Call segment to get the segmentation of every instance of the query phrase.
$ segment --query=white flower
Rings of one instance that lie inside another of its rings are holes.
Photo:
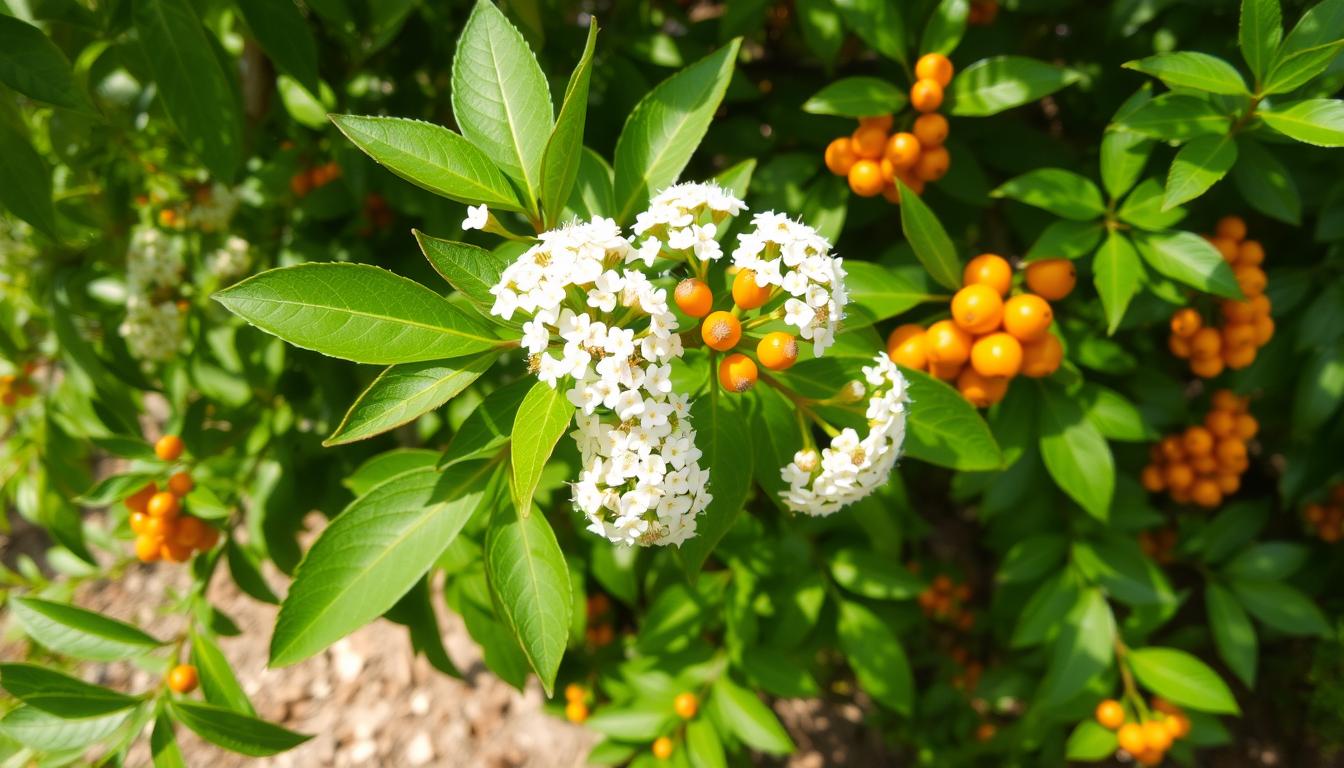
[[[716,237],[726,219],[745,210],[745,204],[729,192],[712,183],[683,183],[666,188],[653,197],[648,210],[638,215],[633,230],[637,236],[648,236],[641,242],[637,259],[650,266],[665,247],[670,258],[681,260],[691,257],[704,261],[721,259],[722,251]]]
[[[902,448],[909,402],[904,378],[886,354],[879,353],[874,359],[874,364],[862,369],[866,380],[873,390],[866,409],[869,433],[862,437],[852,428],[843,429],[820,454],[809,448],[796,453],[792,462],[781,469],[781,477],[790,487],[780,494],[785,504],[793,511],[815,516],[829,515],[867,496],[885,484]]]
[[[139,227],[133,231],[130,244],[127,251],[127,292],[132,295],[146,295],[154,293],[160,289],[174,288],[180,284],[184,267],[183,254],[185,246],[182,238],[174,234],[168,234],[151,227]]]
[[[461,226],[463,230],[482,230],[486,226],[489,216],[488,207],[484,204],[477,206],[469,206],[467,210],[467,216],[462,222]]]
[[[176,354],[184,339],[183,319],[174,301],[155,303],[139,295],[130,295],[127,304],[127,313],[118,330],[132,356],[148,362],[160,362],[168,360]]]
[[[212,253],[207,263],[207,267],[212,274],[222,281],[227,281],[239,276],[245,272],[249,264],[249,253],[250,247],[248,241],[236,236],[229,236],[223,246]]]
[[[239,204],[239,197],[235,190],[215,181],[211,186],[200,191],[187,214],[188,223],[206,232],[225,231]]]

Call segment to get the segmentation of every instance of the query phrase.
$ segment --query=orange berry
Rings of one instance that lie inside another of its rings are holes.
[[[1170,713],[1162,722],[1173,739],[1181,739],[1188,735],[1191,727],[1190,719],[1181,712]]]
[[[180,437],[173,435],[165,435],[156,442],[154,449],[157,456],[164,461],[175,461],[181,456],[184,450],[184,445]]]
[[[777,331],[768,333],[760,340],[757,346],[757,357],[761,365],[770,370],[785,370],[791,367],[798,359],[798,345],[794,336],[788,332]]]
[[[888,355],[893,362],[906,367],[922,370],[927,367],[928,362],[926,334],[924,328],[916,324],[905,324],[894,329],[887,339],[887,349]]]
[[[1236,437],[1244,441],[1252,438],[1258,433],[1258,422],[1254,417],[1248,414],[1240,414],[1235,417],[1235,428],[1234,433]]]
[[[189,560],[193,552],[193,548],[179,544],[173,541],[164,541],[160,549],[160,555],[165,561],[176,563],[183,563]]]
[[[1254,361],[1256,357],[1256,348],[1253,346],[1242,346],[1229,348],[1225,348],[1223,352],[1223,361],[1229,369],[1236,370],[1241,370],[1251,365]]]
[[[576,683],[571,683],[566,686],[564,690],[565,699],[570,702],[579,701],[585,701],[587,693],[584,687]]]
[[[1140,478],[1142,486],[1150,493],[1157,493],[1162,491],[1165,486],[1165,479],[1161,467],[1154,464],[1150,464],[1145,466],[1141,472]]]
[[[951,320],[942,320],[932,324],[926,333],[928,359],[933,363],[959,365],[964,364],[971,355],[972,336]]]
[[[673,743],[670,738],[664,736],[656,739],[653,743],[652,748],[652,752],[655,757],[660,760],[668,760],[673,753],[674,748]]]
[[[950,166],[950,154],[945,147],[938,146],[927,149],[922,152],[914,168],[914,172],[918,178],[926,182],[937,181],[945,176]]]
[[[984,284],[992,288],[1002,296],[1006,296],[1011,288],[1012,278],[1012,268],[1008,261],[999,255],[989,253],[985,253],[975,257],[968,262],[963,271],[963,284],[967,286],[975,284]]]
[[[1239,266],[1234,269],[1234,275],[1243,294],[1248,298],[1262,295],[1267,284],[1267,278],[1263,270],[1257,266]]]
[[[130,514],[128,520],[129,526],[132,532],[136,534],[141,534],[145,533],[147,520],[153,519],[144,512],[135,511]]]
[[[1268,297],[1262,294],[1262,295],[1250,298],[1247,303],[1250,305],[1253,315],[1252,320],[1264,317],[1270,317],[1272,308],[1271,302]]]
[[[180,502],[174,494],[164,491],[155,494],[150,500],[147,506],[147,511],[150,516],[171,518],[177,516],[180,511]]]
[[[981,337],[974,342],[971,351],[971,363],[974,369],[984,377],[1003,377],[1010,378],[1018,374],[1022,366],[1023,352],[1021,342],[1015,337],[1007,333],[995,332]]]
[[[1011,298],[1005,303],[1003,311],[1003,327],[1011,335],[1024,342],[1036,341],[1046,335],[1053,319],[1053,312],[1048,302],[1037,294],[1021,294]]]
[[[925,78],[917,81],[912,87],[910,93],[910,104],[917,111],[923,113],[935,112],[941,105],[944,97],[943,88],[936,80]]]
[[[1185,458],[1184,443],[1180,437],[1174,435],[1170,435],[1161,439],[1160,446],[1160,450],[1164,458],[1169,461],[1179,461]]]
[[[956,383],[958,390],[967,401],[977,408],[986,408],[1002,399],[1006,393],[1009,379],[1002,377],[989,377],[983,376],[972,367],[965,367],[956,378]]]
[[[1187,307],[1178,310],[1173,314],[1170,323],[1172,333],[1179,337],[1188,338],[1194,335],[1203,325],[1202,319],[1195,309]]]
[[[1121,727],[1125,720],[1125,713],[1123,707],[1117,700],[1107,699],[1099,703],[1095,710],[1095,717],[1099,724],[1108,729],[1115,730]]]
[[[1038,340],[1022,344],[1022,363],[1020,374],[1032,378],[1041,378],[1052,375],[1059,368],[1063,358],[1064,352],[1062,344],[1056,335],[1047,333]]]
[[[1191,456],[1188,460],[1193,470],[1198,474],[1214,474],[1219,468],[1217,461],[1211,454]]]
[[[1189,340],[1185,338],[1173,334],[1169,336],[1168,343],[1169,350],[1176,358],[1185,359],[1191,357],[1191,350]]]
[[[1225,325],[1222,332],[1223,338],[1223,349],[1239,347],[1255,347],[1255,331],[1252,323],[1230,323]]]
[[[1221,313],[1224,319],[1229,322],[1253,322],[1256,316],[1254,306],[1250,301],[1239,301],[1225,300],[1220,303]]]
[[[1247,227],[1244,221],[1241,217],[1233,215],[1229,215],[1222,218],[1217,222],[1215,230],[1217,236],[1239,241],[1245,238],[1247,233]]]
[[[311,190],[312,185],[307,173],[301,171],[290,178],[290,187],[293,194],[297,197],[301,198],[307,195]]]
[[[1190,466],[1184,463],[1171,463],[1164,470],[1166,486],[1174,492],[1178,490],[1189,490],[1195,479],[1193,471]]]
[[[949,134],[949,125],[947,119],[941,114],[935,112],[921,115],[914,121],[912,132],[918,140],[921,147],[941,147]]]
[[[922,195],[925,188],[925,181],[919,178],[915,175],[907,171],[902,173],[898,171],[895,178],[912,190],[917,195]]]
[[[877,126],[860,126],[851,136],[851,149],[858,158],[875,160],[881,157],[887,140],[886,131]]]
[[[1257,266],[1263,263],[1265,256],[1264,248],[1258,241],[1250,240],[1246,240],[1239,245],[1237,263],[1239,265]]]
[[[135,540],[134,547],[137,558],[141,561],[148,563],[159,559],[162,543],[162,539],[146,534],[141,534]]]
[[[1190,489],[1192,501],[1199,506],[1209,509],[1217,507],[1222,501],[1222,492],[1216,480],[1211,478],[1200,478],[1194,482]]]
[[[712,308],[713,298],[712,291],[706,283],[696,278],[688,278],[681,281],[674,290],[674,301],[681,310],[690,317],[701,318],[708,314]]]
[[[168,688],[179,694],[185,694],[194,690],[198,683],[198,675],[197,670],[193,665],[185,664],[180,664],[173,667],[168,674],[167,679]]]
[[[832,173],[839,176],[847,176],[857,158],[852,149],[850,137],[840,137],[833,140],[827,147],[824,154],[825,164]]]
[[[201,551],[207,551],[213,549],[220,539],[220,533],[217,529],[209,525],[204,525],[202,533],[199,540],[196,545],[196,548]]]
[[[697,714],[699,701],[695,694],[688,692],[684,692],[677,695],[674,701],[674,709],[678,716],[686,720],[692,719]]]
[[[1201,426],[1191,426],[1185,431],[1182,442],[1185,451],[1188,455],[1201,456],[1210,454],[1214,445],[1214,436],[1209,430]]]
[[[196,548],[203,538],[206,526],[200,519],[188,515],[177,518],[175,530],[167,538],[174,543],[180,546],[190,548]]]
[[[903,170],[913,168],[921,156],[921,143],[914,134],[906,132],[899,132],[894,134],[888,139],[885,149],[885,159],[889,161],[894,170]]]
[[[143,530],[139,532],[151,537],[162,540],[167,539],[174,528],[174,522],[173,518],[156,517],[146,514],[144,517],[142,525]]]
[[[1227,496],[1236,493],[1240,486],[1240,478],[1237,473],[1224,471],[1220,471],[1215,474],[1215,480],[1221,493]]]
[[[1231,238],[1223,237],[1213,237],[1209,241],[1219,252],[1224,261],[1230,264],[1235,263],[1239,255],[1239,247],[1237,242]]]
[[[954,362],[947,362],[929,361],[929,373],[940,380],[947,381],[952,381],[956,380],[962,371],[964,366],[964,362],[952,363]]]
[[[1121,726],[1117,733],[1117,743],[1121,748],[1130,753],[1136,755],[1146,749],[1146,742],[1143,725],[1131,722]]]
[[[879,164],[871,159],[863,159],[854,163],[848,175],[848,179],[851,190],[857,195],[865,197],[872,197],[880,194],[885,186],[885,181]]]
[[[1253,322],[1253,338],[1254,344],[1258,347],[1262,347],[1272,339],[1275,331],[1275,324],[1272,318],[1265,316],[1255,318]]]
[[[1000,294],[991,287],[983,284],[970,284],[956,292],[951,303],[951,311],[954,321],[971,334],[985,334],[998,328],[1003,316],[1004,305]]]
[[[747,310],[755,309],[766,303],[772,292],[771,286],[763,286],[757,282],[755,273],[748,269],[741,269],[735,276],[732,287],[732,295],[735,303],[740,307]]]
[[[582,701],[571,701],[566,704],[564,711],[566,719],[571,723],[580,724],[586,721],[589,715],[589,710],[586,704]]]
[[[130,510],[136,512],[145,512],[149,501],[158,491],[156,483],[150,482],[143,487],[138,491],[124,500],[124,505]]]
[[[894,119],[892,114],[884,114],[882,115],[859,117],[859,125],[862,127],[874,126],[885,132],[891,129]]]
[[[1143,725],[1144,740],[1149,750],[1159,752],[1164,752],[1171,746],[1172,740],[1171,733],[1163,723],[1155,721],[1149,721]]]
[[[883,188],[882,195],[888,202],[895,204],[900,204],[901,200],[901,195],[899,186],[893,181],[889,181]],[[884,159],[882,165],[889,165],[888,161]]]
[[[1191,352],[1195,358],[1217,356],[1222,349],[1222,337],[1216,328],[1204,327],[1195,332],[1190,339]]]
[[[1226,389],[1221,389],[1213,393],[1211,403],[1214,409],[1224,411],[1235,414],[1244,412],[1246,409],[1246,401],[1242,398],[1231,391]]]
[[[186,496],[194,489],[194,482],[188,472],[180,471],[170,476],[167,484],[169,491],[180,497]]]
[[[720,362],[718,370],[720,383],[728,391],[738,393],[745,392],[753,387],[758,377],[758,370],[755,362],[745,354],[735,353],[727,356]]]
[[[929,79],[934,81],[940,86],[944,88],[950,83],[954,72],[953,65],[947,57],[940,53],[928,53],[918,59],[915,66],[915,75],[917,79]]]
[[[1198,358],[1192,359],[1190,364],[1191,372],[1200,378],[1211,379],[1216,377],[1223,372],[1225,365],[1221,357],[1214,355],[1215,356]]]
[[[1237,467],[1247,462],[1247,450],[1244,442],[1238,438],[1227,438],[1217,442],[1214,450],[1214,454],[1220,465],[1224,467]]]
[[[707,346],[718,351],[726,351],[736,346],[741,336],[741,325],[739,320],[728,311],[716,311],[708,315],[702,323],[701,328],[702,339]]]
[[[1065,259],[1049,259],[1030,263],[1026,269],[1026,284],[1031,291],[1048,300],[1054,301],[1062,299],[1071,293],[1076,284],[1076,270],[1072,261]]]

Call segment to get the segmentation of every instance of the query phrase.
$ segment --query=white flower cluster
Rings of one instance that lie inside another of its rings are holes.
[[[118,329],[133,357],[147,361],[162,361],[171,358],[178,351],[184,332],[181,314],[174,300],[161,298],[165,291],[173,291],[182,279],[184,242],[181,238],[151,227],[140,227],[133,232],[127,254],[127,314]]]
[[[717,260],[723,255],[717,238],[718,228],[727,217],[737,215],[746,208],[744,202],[714,183],[683,183],[666,188],[652,199],[648,210],[638,215],[632,230],[636,236],[644,238],[629,257],[630,261],[640,260],[649,267],[665,249],[675,258],[684,260],[689,254],[702,261]]]
[[[133,233],[127,253],[127,280],[129,293],[143,295],[153,293],[159,289],[174,287],[180,282],[184,264],[183,259],[184,244],[180,237],[167,234],[154,227],[138,227]]]
[[[818,455],[815,450],[806,449],[795,454],[794,461],[781,469],[781,476],[790,488],[780,496],[791,510],[814,516],[827,516],[869,495],[886,483],[889,475],[900,454],[905,435],[908,398],[905,379],[886,354],[880,352],[874,359],[874,365],[862,369],[868,384],[873,390],[866,411],[870,432],[861,439],[854,429],[846,428]]]
[[[147,296],[133,294],[128,297],[126,315],[118,330],[124,339],[131,354],[139,360],[159,362],[172,358],[177,352],[183,337],[183,319],[175,302],[171,301],[155,302]]]
[[[199,195],[196,201],[191,207],[187,215],[188,223],[206,232],[224,231],[239,206],[239,196],[234,190],[218,182],[214,182],[207,193]]]
[[[250,261],[249,251],[250,247],[248,241],[236,236],[229,236],[222,247],[215,250],[208,259],[207,266],[210,272],[222,281],[228,281],[243,274],[248,268]]]
[[[759,286],[778,286],[791,296],[784,302],[785,322],[798,328],[801,338],[813,341],[814,356],[820,357],[833,342],[848,299],[842,259],[830,256],[830,244],[811,227],[774,212],[762,212],[753,217],[754,230],[738,236],[739,243],[733,252],[733,262],[739,268],[752,270]]]

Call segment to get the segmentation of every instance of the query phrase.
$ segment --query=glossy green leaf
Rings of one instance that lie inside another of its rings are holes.
[[[966,29],[971,3],[967,0],[941,0],[934,9],[926,25],[921,39],[920,48],[921,54],[936,53],[947,55],[953,52],[961,41]]]
[[[1065,745],[1065,757],[1070,761],[1098,762],[1110,757],[1117,749],[1117,740],[1116,733],[1102,726],[1095,719],[1086,719],[1078,723],[1071,733]]]
[[[623,706],[599,708],[585,723],[586,727],[615,739],[634,742],[650,742],[663,734],[670,724],[675,721],[676,716],[669,703],[643,701]]]
[[[439,463],[440,468],[465,460],[490,455],[509,442],[518,409],[523,400],[536,383],[529,377],[519,379],[487,395],[485,399],[467,418],[458,429]]]
[[[1107,318],[1108,334],[1115,334],[1138,287],[1140,271],[1140,266],[1137,252],[1128,238],[1117,231],[1110,231],[1093,259],[1093,280]]]
[[[1196,138],[1182,146],[1174,159],[1169,171],[1162,209],[1167,210],[1200,196],[1221,179],[1231,170],[1237,159],[1237,143],[1232,136],[1207,135]]]
[[[904,92],[886,79],[864,76],[841,78],[828,84],[808,99],[802,106],[803,111],[813,114],[832,115],[857,118],[890,114],[900,111],[908,101]]]
[[[1307,359],[1297,379],[1292,406],[1292,426],[1304,434],[1310,433],[1324,425],[1339,408],[1344,398],[1344,346],[1337,344],[1316,350]]]
[[[898,181],[902,194],[903,204],[899,206],[902,229],[916,256],[936,282],[954,291],[960,287],[962,265],[950,238],[932,210],[902,182]]]
[[[1238,714],[1240,710],[1234,697],[1224,681],[1206,664],[1187,652],[1169,648],[1150,647],[1131,650],[1126,658],[1137,679],[1146,689],[1180,706],[1200,711],[1222,714]]]
[[[228,660],[215,642],[209,635],[198,630],[191,633],[191,661],[197,668],[201,690],[206,700],[215,705],[248,715],[255,716],[255,711],[249,699],[239,683]]]
[[[1344,101],[1336,99],[1309,99],[1285,105],[1277,105],[1271,110],[1261,110],[1258,114],[1265,123],[1278,132],[1302,142],[1323,147],[1344,147]]]
[[[1309,597],[1297,589],[1283,582],[1234,579],[1229,582],[1229,587],[1246,610],[1263,623],[1285,634],[1303,636],[1326,636],[1330,631],[1330,625],[1320,610]]]
[[[1024,262],[1057,258],[1078,258],[1092,252],[1101,241],[1106,231],[1101,222],[1096,220],[1082,221],[1063,219],[1052,223],[1045,228],[1024,257]]]
[[[37,665],[5,663],[0,665],[0,687],[27,705],[63,718],[74,719],[102,716],[128,709],[140,703],[138,699],[116,691],[89,683]]]
[[[234,74],[226,70],[190,0],[136,0],[133,4],[134,24],[143,53],[164,108],[183,140],[212,173],[226,180],[231,179],[242,159],[243,130],[241,106],[232,79]]]
[[[720,720],[744,743],[752,748],[770,754],[781,755],[793,752],[794,746],[785,729],[770,709],[758,699],[755,693],[739,686],[725,675],[716,680],[711,690],[712,701],[720,716]]]
[[[543,155],[554,125],[554,111],[546,78],[526,41],[492,0],[478,0],[459,37],[452,65],[452,100],[454,115],[463,135],[501,170],[524,185],[527,200],[534,200],[539,192]]]
[[[289,750],[309,740],[311,736],[294,732],[268,722],[215,705],[173,698],[168,704],[168,710],[174,719],[189,728],[206,741],[240,754],[256,757],[264,757]]]
[[[628,117],[618,139],[615,151],[614,207],[612,213],[618,223],[629,223],[655,193],[675,182],[703,138],[724,95],[732,75],[741,40],[736,40],[668,78],[643,97]]]
[[[89,507],[101,507],[108,506],[125,499],[161,477],[162,472],[146,471],[134,471],[106,476],[91,488],[74,499],[75,503]]]
[[[1158,78],[1170,88],[1188,88],[1217,94],[1240,95],[1250,95],[1241,75],[1231,64],[1220,58],[1207,54],[1189,51],[1179,51],[1159,54],[1124,64],[1124,68],[1135,70]]]
[[[1290,172],[1269,149],[1252,139],[1241,137],[1238,141],[1238,160],[1232,172],[1234,182],[1242,196],[1253,207],[1266,215],[1295,226],[1301,223],[1302,203],[1298,188]]]
[[[922,581],[905,568],[903,564],[870,550],[857,548],[846,548],[837,551],[829,557],[830,572],[836,583],[847,590],[859,596],[880,600],[903,600],[915,598],[926,587]]]
[[[498,352],[490,351],[479,355],[451,360],[398,364],[385,369],[358,397],[334,432],[322,443],[327,446],[346,444],[378,435],[402,425],[438,408],[463,391],[485,372],[497,360]]]
[[[1279,0],[1242,0],[1239,21],[1239,46],[1243,56],[1257,83],[1261,81],[1267,73],[1275,55],[1283,34],[1281,13]]]
[[[278,615],[270,650],[270,664],[282,667],[303,660],[387,611],[418,581],[486,499],[492,464],[476,462],[454,465],[441,473],[429,467],[394,477],[352,502],[321,534],[298,567],[294,581]]]
[[[319,94],[321,87],[318,71],[317,45],[308,23],[293,0],[238,0],[238,8],[251,31],[262,48],[279,69],[289,75],[311,94]]]
[[[995,580],[1001,584],[1028,582],[1038,579],[1057,568],[1063,562],[1068,549],[1068,541],[1062,536],[1051,534],[1040,534],[1021,539],[1006,552],[995,574]]]
[[[1112,198],[1117,198],[1125,194],[1140,179],[1153,145],[1152,140],[1140,134],[1126,130],[1118,130],[1114,125],[1102,135],[1099,162],[1103,186]],[[1152,99],[1151,88],[1146,84],[1122,103],[1110,122],[1116,125]]]
[[[586,146],[582,153],[578,174],[568,205],[580,218],[589,219],[595,216],[611,217],[615,211],[613,184],[614,172],[606,160]]]
[[[836,628],[841,649],[864,691],[884,705],[902,714],[909,714],[913,705],[914,691],[913,676],[901,641],[892,629],[877,615],[861,604],[841,600]]]
[[[598,29],[596,22],[592,20],[583,53],[569,81],[558,118],[547,142],[542,161],[540,201],[546,222],[553,226],[558,222],[573,189],[581,164],[593,56]]]
[[[1133,239],[1140,254],[1149,266],[1161,274],[1202,291],[1237,300],[1243,298],[1231,268],[1211,244],[1194,233],[1182,231],[1172,231],[1165,233],[1134,233]]]
[[[565,648],[572,607],[570,577],[563,553],[545,516],[537,512],[522,514],[509,505],[500,505],[495,511],[485,543],[484,554],[486,573],[501,616],[518,641],[529,663],[538,676],[547,696],[552,694],[555,679]]]
[[[728,765],[724,747],[713,724],[706,719],[700,718],[687,723],[685,732],[687,755],[692,768],[727,768]]]
[[[172,720],[165,713],[161,713],[156,717],[150,740],[150,752],[154,768],[188,768],[176,741]]]
[[[1207,616],[1216,649],[1224,662],[1248,687],[1254,688],[1258,658],[1258,641],[1255,629],[1245,611],[1230,592],[1220,585],[1210,581],[1207,585],[1205,593]]]
[[[1080,80],[1081,74],[1033,59],[1019,56],[997,56],[977,61],[956,74],[948,89],[949,104],[944,107],[951,115],[971,117],[986,117],[1037,100]]]
[[[1098,428],[1088,419],[1080,406],[1069,394],[1056,387],[1045,387],[1043,391],[1040,412],[1040,449],[1046,468],[1060,488],[1096,519],[1107,520],[1115,483],[1114,460],[1109,446]]]
[[[38,28],[14,16],[0,14],[0,49],[6,53],[0,60],[0,81],[14,90],[36,100],[84,113],[98,114],[86,92],[75,79],[70,63],[58,47]]]
[[[1167,93],[1154,98],[1117,121],[1112,128],[1133,132],[1156,139],[1183,141],[1206,134],[1226,134],[1230,126],[1230,118],[1206,99],[1184,94]]]
[[[231,575],[235,583],[246,594],[262,602],[278,605],[280,600],[271,589],[260,572],[259,566],[250,554],[230,538],[225,545],[225,553]]]
[[[1294,90],[1324,71],[1344,48],[1344,0],[1323,0],[1307,10],[1279,46],[1263,88],[1265,93],[1284,93]]]
[[[129,712],[118,712],[102,716],[76,719],[67,719],[31,706],[21,706],[6,713],[0,721],[0,735],[39,752],[57,752],[84,748],[107,739],[126,723],[133,713]]]
[[[849,301],[846,307],[845,327],[850,329],[872,324],[904,312],[923,303],[947,299],[946,294],[935,293],[926,273],[921,267],[893,268],[869,262],[847,260],[844,264]]]
[[[15,597],[8,604],[12,616],[33,640],[50,649],[73,657],[98,661],[112,661],[143,655],[161,646],[161,642],[131,625],[70,605],[29,597]]]
[[[1013,647],[1024,647],[1037,645],[1046,641],[1060,626],[1060,616],[1065,614],[1080,600],[1080,591],[1071,573],[1066,571],[1058,573],[1041,584],[1028,600],[1021,612],[1013,632],[1011,643]]]
[[[1116,628],[1113,613],[1100,591],[1093,589],[1084,593],[1064,618],[1052,651],[1049,665],[1038,695],[1045,706],[1054,706],[1064,703],[1083,690],[1094,677],[1110,667],[1113,659]]]
[[[1078,174],[1060,168],[1044,168],[1031,171],[1006,182],[990,194],[995,197],[1005,197],[1049,211],[1061,217],[1078,221],[1088,221],[1100,217],[1106,210],[1100,191],[1090,180]]]
[[[1142,230],[1153,231],[1165,231],[1178,223],[1185,217],[1186,211],[1178,206],[1168,209],[1164,207],[1165,188],[1157,179],[1149,178],[1140,183],[1126,196],[1117,213],[1119,219]]]
[[[1094,423],[1104,436],[1110,440],[1141,442],[1156,440],[1161,436],[1154,430],[1146,426],[1141,412],[1131,401],[1117,391],[1091,382],[1086,382],[1079,393],[1087,418]]]
[[[753,451],[746,418],[736,406],[726,401],[727,394],[716,398],[708,396],[697,399],[691,409],[691,422],[697,433],[695,444],[702,453],[699,464],[709,472],[709,490],[713,498],[697,519],[696,536],[681,545],[679,552],[685,570],[691,574],[697,573],[726,532],[730,529],[740,513],[750,491],[753,472]]]
[[[1267,541],[1257,543],[1243,550],[1231,559],[1223,568],[1224,575],[1230,578],[1248,580],[1278,581],[1285,579],[1298,571],[1307,560],[1308,552],[1306,547],[1298,543],[1282,541]]]
[[[538,380],[520,403],[512,428],[510,458],[514,504],[525,518],[531,513],[532,498],[546,464],[559,441],[573,421],[576,411],[566,396],[563,387],[555,387]]]
[[[394,174],[435,194],[469,204],[485,204],[492,208],[519,211],[524,207],[512,185],[486,154],[461,135],[436,124],[400,118],[347,115],[332,115],[331,120],[351,142]]]
[[[1103,587],[1108,596],[1131,605],[1142,606],[1175,602],[1173,593],[1162,572],[1144,554],[1136,540],[1121,536],[1109,536],[1104,538],[1076,541],[1072,548],[1072,561],[1081,573],[1090,581]]]
[[[1002,455],[990,429],[978,411],[950,386],[926,373],[902,367],[901,371],[907,380],[909,396],[919,406],[912,406],[907,417],[907,432],[904,449],[908,456],[935,464],[964,471],[985,471],[999,468],[1002,463]]]
[[[883,0],[831,0],[843,16],[848,27],[868,45],[882,55],[895,61],[905,63],[908,59],[906,36],[906,27],[901,5]]]
[[[250,323],[299,347],[355,362],[382,364],[407,363],[464,356],[499,345],[488,326],[437,294],[414,281],[371,265],[347,263],[309,263],[265,271],[215,294],[214,299]]]
[[[52,195],[51,169],[41,155],[37,153],[25,135],[7,121],[0,121],[0,203],[11,213],[54,240],[57,236],[57,224]]]
[[[424,254],[431,265],[451,286],[487,312],[495,301],[490,289],[496,285],[509,262],[501,255],[470,244],[432,237],[418,230],[412,230]]]

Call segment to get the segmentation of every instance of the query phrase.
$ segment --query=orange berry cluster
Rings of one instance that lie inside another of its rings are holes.
[[[1272,304],[1264,293],[1268,280],[1261,266],[1265,257],[1264,249],[1258,241],[1246,240],[1246,223],[1238,216],[1226,216],[1218,222],[1215,235],[1208,238],[1232,267],[1245,301],[1220,300],[1221,329],[1214,323],[1206,325],[1200,312],[1192,307],[1181,308],[1173,314],[1170,324],[1169,350],[1177,357],[1189,360],[1192,373],[1201,378],[1214,378],[1226,368],[1239,370],[1253,364],[1258,351],[1274,336],[1275,326],[1271,316]]]
[[[733,350],[742,341],[743,329],[739,315],[744,311],[756,310],[765,305],[774,295],[775,287],[758,285],[754,271],[740,268],[734,276],[731,293],[735,309],[731,311],[712,311],[714,297],[708,285],[698,278],[688,278],[678,283],[673,295],[675,303],[682,312],[694,318],[701,318],[701,337],[706,346],[721,353]],[[758,362],[768,370],[782,371],[790,368],[798,359],[799,350],[796,337],[788,332],[774,331],[760,337],[755,346],[756,359],[738,351],[727,355],[719,362],[718,377],[723,389],[733,393],[742,393],[751,389],[759,378]]]
[[[1139,545],[1144,554],[1154,561],[1160,564],[1168,564],[1174,561],[1173,553],[1178,540],[1178,531],[1174,528],[1169,526],[1152,531],[1141,531],[1138,537]]]
[[[979,660],[973,659],[965,647],[957,646],[952,649],[951,656],[954,663],[961,667],[962,671],[952,677],[951,682],[954,688],[967,692],[974,692],[979,683],[984,671],[984,666]],[[972,621],[967,621],[966,629],[970,628]],[[968,616],[970,611],[967,611],[963,616]]]
[[[1006,259],[994,254],[983,254],[971,260],[964,269],[963,285],[951,300],[951,319],[935,322],[926,329],[916,324],[904,324],[892,331],[886,344],[889,357],[897,364],[927,372],[946,381],[955,381],[959,391],[974,407],[985,408],[1003,399],[1011,379],[1020,374],[1037,379],[1056,372],[1063,358],[1063,345],[1050,329],[1054,314],[1048,301],[1062,299],[1072,291],[1077,281],[1073,263],[1064,259],[1036,261],[1026,267],[1026,285],[1029,290],[1005,299],[1012,287],[1012,269]]]
[[[968,606],[974,592],[969,584],[955,582],[947,575],[940,573],[918,597],[918,603],[925,616],[935,621],[947,624],[963,631],[970,631],[975,625],[975,615]]]
[[[300,170],[290,180],[290,189],[296,197],[301,198],[341,177],[342,169],[334,160],[323,164]]]
[[[197,667],[189,664],[178,664],[171,669],[166,678],[166,682],[169,689],[178,694],[188,694],[196,688],[199,680]]]
[[[972,26],[987,26],[993,23],[999,11],[999,3],[995,0],[972,0],[967,17],[967,23]]]
[[[954,69],[949,59],[942,54],[931,53],[920,56],[915,67],[916,81],[910,91],[910,105],[920,114],[913,122],[909,131],[890,133],[895,120],[891,114],[860,118],[858,128],[850,136],[836,138],[826,148],[824,157],[827,168],[835,175],[847,177],[850,188],[855,194],[865,197],[883,196],[891,203],[900,203],[899,180],[917,194],[922,194],[926,182],[936,182],[946,174],[950,166],[950,155],[944,144],[949,132],[947,119],[937,112],[942,103],[945,89],[951,81]]]
[[[1150,463],[1141,471],[1140,480],[1145,489],[1152,493],[1167,492],[1174,501],[1183,504],[1192,503],[1205,508],[1214,508],[1220,505],[1225,497],[1234,493],[1240,488],[1240,477],[1250,467],[1246,442],[1258,432],[1258,422],[1248,412],[1248,400],[1226,390],[1218,390],[1212,398],[1212,408],[1205,417],[1203,424],[1190,426],[1181,433],[1169,435],[1150,448]]]
[[[1116,731],[1118,747],[1140,764],[1146,766],[1160,765],[1167,751],[1175,741],[1188,735],[1191,727],[1190,720],[1179,708],[1160,698],[1154,698],[1151,703],[1152,713],[1150,717],[1140,713],[1139,719],[1131,719],[1122,703],[1110,698],[1099,703],[1094,713],[1097,722],[1105,728]]]
[[[160,559],[177,563],[186,562],[195,551],[205,551],[214,547],[220,537],[218,531],[198,518],[182,514],[181,499],[192,491],[195,484],[187,471],[177,471],[169,477],[162,492],[156,482],[151,482],[123,501],[130,512],[129,525],[136,537],[134,547],[137,558],[146,563]],[[162,461],[175,462],[183,454],[184,446],[180,438],[174,435],[165,435],[154,446],[155,453]]]
[[[1308,504],[1303,510],[1303,518],[1321,540],[1327,543],[1335,543],[1344,538],[1344,484],[1338,484],[1332,488],[1327,504],[1314,503]]]
[[[588,622],[586,633],[587,643],[595,649],[604,647],[612,643],[615,637],[612,606],[606,595],[599,593],[588,596],[586,604],[586,611]]]
[[[0,405],[7,407],[15,407],[21,399],[32,397],[37,392],[31,378],[36,369],[36,363],[30,362],[24,365],[21,373],[0,375]]]
[[[564,693],[566,701],[565,716],[568,721],[577,724],[585,722],[590,713],[587,703],[588,695],[587,689],[577,683],[572,683],[566,686]]]

